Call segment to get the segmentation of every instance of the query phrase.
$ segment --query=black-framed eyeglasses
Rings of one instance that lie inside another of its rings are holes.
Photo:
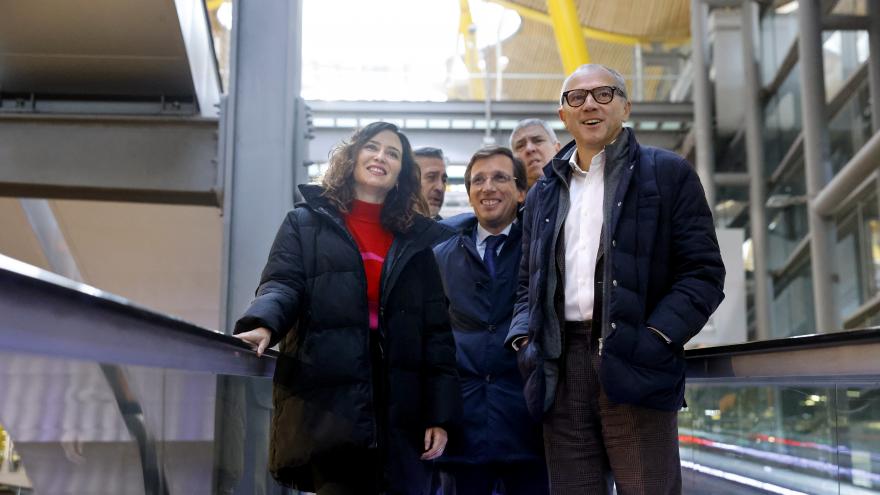
[[[501,172],[497,172],[490,176],[487,176],[480,174],[470,178],[470,185],[480,188],[486,185],[490,182],[494,183],[497,186],[502,186],[507,184],[516,179],[515,177]]]
[[[561,103],[567,103],[572,107],[581,107],[585,102],[589,93],[598,104],[608,104],[613,100],[615,93],[619,93],[623,96],[625,96],[623,92],[618,88],[613,86],[600,86],[590,89],[575,89],[563,92],[561,99]]]

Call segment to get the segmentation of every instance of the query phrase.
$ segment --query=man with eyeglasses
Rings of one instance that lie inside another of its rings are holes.
[[[683,404],[685,377],[684,344],[700,331],[723,297],[724,271],[709,206],[696,173],[684,158],[666,150],[640,145],[631,129],[623,126],[632,109],[621,74],[597,63],[579,67],[563,83],[558,114],[575,140],[562,148],[544,169],[544,176],[528,193],[523,220],[523,255],[515,314],[507,340],[515,350],[526,382],[524,393],[531,414],[543,420],[545,448],[552,494],[611,493],[615,483],[618,495],[681,493],[681,474],[678,447],[677,412]]]
[[[450,319],[455,337],[457,362],[464,407],[463,422],[449,431],[450,438],[446,452],[438,461],[457,495],[491,495],[497,487],[508,495],[539,495],[549,493],[539,422],[530,418],[523,396],[523,381],[517,369],[516,356],[503,344],[511,322],[518,281],[522,231],[517,215],[526,193],[526,169],[508,148],[488,147],[480,150],[469,161],[464,174],[465,185],[474,214],[466,213],[440,222],[453,228],[457,233],[434,249],[449,304]]]

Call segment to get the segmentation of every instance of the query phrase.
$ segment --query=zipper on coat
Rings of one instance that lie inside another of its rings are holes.
[[[602,356],[603,346],[603,339],[601,336],[598,340],[598,355],[601,356]]]
[[[389,296],[390,288],[387,283],[391,276],[396,261],[399,257],[398,254],[401,242],[396,235],[385,257],[380,275],[380,298],[379,302],[380,318],[379,327],[380,335],[385,335],[382,331],[383,324],[384,308]]]
[[[377,344],[382,361],[384,364],[385,354],[384,347],[383,342],[384,344],[384,339],[380,333],[378,336]],[[382,328],[385,320],[385,311],[384,306],[380,306],[379,311],[379,328]]]

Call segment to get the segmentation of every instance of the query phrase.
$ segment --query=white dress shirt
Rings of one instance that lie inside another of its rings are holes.
[[[584,171],[577,165],[577,152],[576,149],[569,161],[572,170],[569,186],[570,208],[565,219],[564,232],[565,249],[564,282],[564,316],[567,321],[585,321],[593,319],[594,294],[594,281],[603,217],[605,154],[604,150],[593,157],[588,171]]]
[[[486,230],[478,222],[476,232],[476,247],[480,258],[485,258],[486,238],[492,235],[505,235],[509,236],[510,231],[513,223],[509,224],[506,228],[497,234],[493,234]],[[499,243],[496,249],[496,254],[500,254],[500,252],[507,239],[503,242]]]

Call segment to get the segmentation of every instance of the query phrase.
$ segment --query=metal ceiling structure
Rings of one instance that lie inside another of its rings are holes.
[[[196,103],[199,116],[216,116],[220,90],[216,61],[203,3],[197,0],[178,0],[163,2],[119,2],[112,0],[93,0],[85,7],[78,2],[36,0],[27,2],[6,2],[0,20],[0,91],[5,99],[25,100],[22,111],[27,111],[34,100],[65,98],[108,100],[158,101],[170,105]]]
[[[550,102],[534,102],[506,101],[490,103],[488,120],[484,103],[467,101],[452,102],[336,102],[309,101],[314,138],[309,145],[308,162],[319,163],[326,161],[328,152],[339,142],[349,136],[354,128],[379,119],[387,120],[400,126],[415,146],[441,146],[452,164],[466,164],[473,152],[489,141],[506,146],[510,134],[518,121],[525,118],[540,118],[549,122],[563,144],[570,139],[556,113],[557,104]],[[693,108],[689,102],[673,103],[644,102],[634,105],[628,124],[639,132],[640,143],[678,150],[691,126]]]
[[[496,72],[496,58],[499,52],[508,60],[503,71],[504,86],[502,94],[490,94],[493,99],[512,100],[556,100],[562,79],[577,66],[591,61],[617,68],[626,78],[636,100],[664,101],[680,75],[689,55],[690,19],[690,0],[661,0],[648,2],[633,0],[602,2],[583,0],[487,0],[516,11],[522,17],[522,26],[516,34],[503,42],[496,50],[486,50],[485,61],[489,78]],[[484,91],[469,84],[451,89],[450,98],[459,99],[477,98]],[[472,70],[472,77],[480,77]]]

